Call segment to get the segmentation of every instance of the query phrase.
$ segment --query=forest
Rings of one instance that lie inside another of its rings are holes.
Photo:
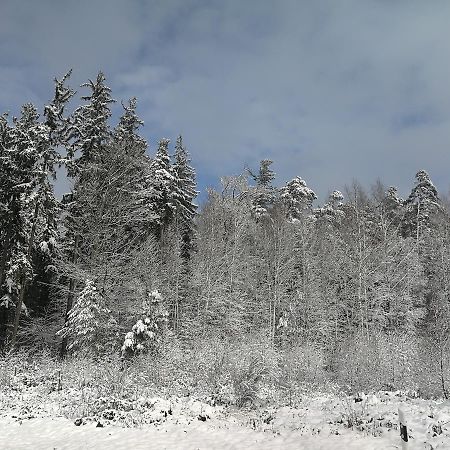
[[[3,369],[27,362],[51,361],[54,366],[83,364],[94,371],[106,366],[117,387],[127,372],[137,385],[144,382],[166,392],[206,395],[217,403],[248,407],[273,398],[292,402],[305,390],[336,386],[348,392],[379,390],[414,390],[419,396],[448,398],[450,394],[449,340],[450,298],[450,203],[438,192],[425,169],[411,175],[411,191],[406,199],[400,198],[396,188],[378,181],[369,189],[354,180],[342,193],[331,186],[328,200],[318,207],[316,194],[299,175],[279,188],[270,159],[261,160],[259,167],[244,168],[239,175],[223,176],[217,189],[208,188],[202,207],[197,206],[196,174],[181,135],[173,141],[161,139],[154,154],[140,132],[143,122],[137,114],[135,97],[122,105],[122,113],[116,124],[110,124],[116,102],[102,72],[82,86],[79,106],[73,106],[78,94],[69,86],[70,72],[55,81],[54,98],[40,110],[32,104],[24,104],[19,117],[0,116],[0,344]],[[60,199],[54,195],[55,177],[67,172],[70,191]]]

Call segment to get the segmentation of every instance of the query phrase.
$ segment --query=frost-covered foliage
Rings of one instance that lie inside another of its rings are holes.
[[[56,248],[58,205],[54,195],[51,178],[55,176],[55,166],[59,160],[52,128],[48,119],[42,121],[34,105],[28,103],[22,107],[21,116],[13,119],[13,126],[9,126],[6,115],[1,117],[0,124],[0,172],[9,175],[0,177],[0,289],[1,307],[16,305],[13,315],[9,311],[4,313],[6,317],[10,316],[14,325],[10,330],[9,340],[14,347],[21,312],[30,286],[35,277],[40,265],[50,265]],[[0,318],[0,342],[6,340],[6,321]]]
[[[335,189],[330,195],[327,202],[321,207],[314,210],[314,214],[318,217],[322,217],[332,222],[338,220],[344,216],[344,213],[342,209],[344,204],[343,202],[344,198],[343,194],[339,191]]]
[[[196,176],[195,171],[190,165],[190,159],[189,154],[183,144],[181,134],[177,139],[175,149],[175,159],[173,169],[175,178],[174,183],[174,191],[173,195],[175,210],[175,218],[177,225],[181,230],[182,238],[183,242],[182,247],[182,252],[183,256],[187,256],[189,252],[192,242],[194,230],[194,219],[197,210],[197,206],[194,201],[197,195],[196,186]]]
[[[138,135],[138,130],[144,123],[138,116],[136,112],[137,102],[136,97],[129,100],[128,104],[122,104],[124,111],[115,130],[114,136],[115,140],[123,145],[126,149],[127,154],[142,155],[145,151],[147,144],[146,140]]]
[[[429,232],[431,227],[431,222],[434,216],[440,208],[440,202],[437,190],[432,181],[428,173],[424,170],[420,170],[416,175],[415,185],[405,203],[406,207],[404,226],[405,233],[419,238],[421,234]]]
[[[305,181],[301,177],[297,176],[285,186],[280,189],[282,202],[287,206],[288,216],[292,219],[298,219],[303,216],[303,214],[311,209],[313,201],[317,199],[316,193],[307,186]]]
[[[311,210],[316,195],[299,176],[279,190],[273,187],[272,161],[264,158],[249,187],[247,175],[222,177],[223,187],[210,191],[200,212],[195,206],[195,172],[180,136],[171,159],[168,139],[161,140],[154,158],[148,155],[146,141],[138,134],[143,122],[136,113],[136,98],[123,105],[122,115],[115,127],[111,123],[113,98],[102,73],[86,85],[88,93],[72,115],[65,116],[66,105],[74,91],[64,85],[70,74],[56,81],[54,99],[45,107],[43,117],[31,103],[24,106],[18,118],[0,117],[0,333],[0,345],[18,334],[18,345],[29,345],[41,337],[57,353],[54,329],[61,326],[61,301],[65,301],[66,323],[61,333],[71,349],[95,353],[111,349],[109,336],[129,330],[122,348],[123,355],[151,354],[125,362],[129,367],[139,361],[161,361],[161,377],[170,385],[163,372],[186,363],[185,355],[196,345],[204,348],[213,335],[222,339],[231,335],[243,340],[252,333],[264,335],[270,344],[251,360],[232,355],[226,362],[217,351],[210,352],[206,369],[193,370],[184,378],[187,389],[198,390],[206,373],[217,389],[233,393],[236,404],[257,403],[261,392],[278,379],[269,375],[263,356],[273,352],[273,365],[302,360],[281,371],[286,382],[298,387],[303,379],[314,378],[315,369],[320,366],[320,378],[362,388],[406,385],[414,383],[413,369],[423,358],[417,354],[428,336],[423,385],[433,386],[432,392],[450,396],[447,362],[450,285],[450,201],[440,199],[428,173],[419,170],[410,196],[403,202],[395,188],[385,188],[380,181],[369,193],[358,183],[344,192],[335,191],[321,208]],[[60,203],[54,198],[52,178],[59,163],[65,162],[74,188]],[[136,317],[136,305],[152,285],[169,294],[163,303],[156,292],[149,295],[141,317]],[[401,346],[383,346],[388,336],[408,336]],[[111,304],[116,318],[131,318],[127,324],[112,322]],[[169,365],[168,341],[178,354]],[[168,339],[163,339],[166,321],[171,328]],[[82,283],[87,274],[97,282]],[[29,329],[29,340],[21,339]],[[200,351],[190,352],[195,360]],[[22,311],[31,314],[26,320]]]
[[[155,156],[151,163],[149,177],[150,175],[150,184],[156,194],[154,201],[157,205],[157,208],[159,212],[161,225],[167,225],[173,218],[175,210],[174,195],[174,189],[176,180],[174,170],[171,164],[168,148],[170,142],[169,139],[161,139]]]
[[[68,148],[69,164],[67,165],[70,177],[76,174],[85,166],[92,162],[99,162],[104,155],[105,145],[110,134],[108,120],[111,116],[110,104],[115,101],[111,96],[111,89],[105,84],[106,78],[102,72],[99,72],[94,82],[91,80],[81,86],[89,88],[91,94],[82,97],[87,103],[78,107],[73,114],[67,137],[70,144]]]
[[[260,163],[259,173],[255,174],[249,169],[246,169],[256,183],[256,185],[252,194],[253,199],[252,206],[252,211],[253,215],[257,220],[268,216],[268,211],[274,202],[276,196],[274,187],[272,186],[272,182],[275,178],[275,174],[270,167],[273,161],[268,159],[264,159]]]
[[[122,354],[125,356],[132,356],[140,353],[147,352],[157,351],[159,345],[164,334],[167,324],[168,314],[162,303],[162,297],[158,290],[148,293],[148,298],[144,300],[143,304],[144,316],[136,322],[131,331],[126,334],[122,347]]]
[[[114,327],[117,325],[110,310],[106,306],[106,302],[104,297],[98,289],[93,281],[86,279],[85,286],[76,299],[68,315],[68,319],[65,325],[57,334],[63,337],[67,337],[71,340],[67,349],[85,353],[92,353],[97,354],[110,349],[108,340],[114,332]]]

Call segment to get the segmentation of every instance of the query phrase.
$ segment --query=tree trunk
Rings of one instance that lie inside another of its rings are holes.
[[[16,345],[17,335],[22,307],[24,303],[25,291],[26,293],[27,285],[26,275],[22,275],[21,287],[15,312],[14,319],[13,327],[9,343],[9,348],[13,349]]]
[[[70,277],[69,282],[69,290],[67,298],[64,325],[68,324],[70,310],[72,309],[74,296],[75,286],[75,279]],[[67,352],[68,337],[64,336],[61,343],[60,358],[64,358]],[[77,259],[76,256],[78,244],[78,235],[75,239],[73,253],[71,262],[75,264]]]
[[[9,344],[10,348],[13,349],[16,343],[17,337],[18,328],[26,291],[28,285],[27,274],[23,273],[21,278],[20,289],[18,298],[18,302],[16,306],[14,318],[13,327]],[[38,197],[35,207],[33,215],[32,224],[30,235],[28,242],[27,255],[27,259],[30,260],[31,259],[33,243],[35,238],[37,224],[37,220],[39,213],[39,199]]]

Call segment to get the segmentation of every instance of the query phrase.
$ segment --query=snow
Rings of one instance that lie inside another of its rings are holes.
[[[75,393],[68,389],[47,395],[45,400],[37,404],[39,386],[32,383],[17,397],[17,393],[0,392],[0,449],[31,449],[166,449],[334,449],[338,450],[351,449],[369,450],[401,448],[398,426],[398,408],[401,407],[405,414],[410,438],[409,449],[450,449],[450,401],[425,400],[400,392],[383,392],[367,395],[361,393],[354,397],[329,394],[311,394],[303,398],[296,407],[282,406],[247,410],[222,406],[212,406],[206,398],[202,400],[194,397],[140,397],[133,401],[106,397],[97,399],[106,409],[96,416],[71,419],[60,417],[61,406],[67,398],[72,399]],[[125,418],[122,422],[113,420],[113,416]],[[110,409],[113,404],[116,409]]]
[[[121,449],[149,450],[154,449],[263,449],[337,449],[382,449],[378,440],[357,436],[305,437],[294,433],[284,436],[254,431],[245,427],[234,425],[226,426],[222,423],[193,422],[186,426],[168,424],[158,427],[129,428],[107,427],[99,428],[94,424],[88,424],[76,427],[71,421],[61,418],[47,418],[16,422],[10,420],[0,419],[0,448],[7,450],[23,450],[28,449],[41,450],[56,449],[60,450],[79,449],[96,449],[100,450]]]
[[[220,449],[357,449],[364,450],[401,448],[399,429],[399,407],[404,413],[408,428],[410,450],[450,448],[450,400],[419,398],[415,392],[387,391],[347,395],[331,386],[327,392],[307,391],[298,392],[289,406],[284,399],[268,396],[253,408],[241,408],[228,404],[217,404],[213,397],[202,395],[171,394],[163,388],[146,383],[132,386],[113,385],[110,378],[89,376],[86,372],[77,374],[76,364],[71,371],[59,365],[45,370],[33,360],[5,370],[8,365],[0,366],[0,449]]]

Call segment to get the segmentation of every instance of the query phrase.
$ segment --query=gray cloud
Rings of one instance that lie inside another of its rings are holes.
[[[154,149],[158,138],[183,133],[196,165],[204,174],[203,179],[241,171],[245,164],[256,166],[263,157],[272,157],[280,184],[297,175],[301,176],[323,197],[330,189],[341,188],[355,177],[367,185],[380,176],[387,184],[396,184],[406,194],[418,169],[426,168],[442,191],[449,187],[446,169],[449,165],[450,113],[449,2],[442,2],[351,0],[336,2],[194,1],[131,2],[109,1],[47,2],[2,2],[0,13],[0,80],[7,90],[0,93],[0,106],[6,109],[15,101],[47,99],[51,92],[51,78],[70,67],[75,69],[74,81],[78,83],[102,69],[106,71],[116,99],[138,96],[140,112],[146,123],[145,132]]]

